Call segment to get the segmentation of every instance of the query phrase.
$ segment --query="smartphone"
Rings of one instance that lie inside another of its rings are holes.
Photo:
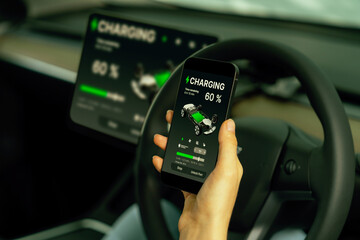
[[[231,101],[236,85],[239,72],[237,66],[229,62],[225,62],[198,58],[188,58],[185,62],[183,66],[182,74],[178,88],[177,97],[174,108],[174,114],[170,130],[161,173],[162,181],[166,184],[196,194],[200,189],[202,185],[214,168],[216,164],[218,153],[218,134],[221,125],[228,117]]]

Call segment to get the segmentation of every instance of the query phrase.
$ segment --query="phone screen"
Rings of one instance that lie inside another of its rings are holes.
[[[192,58],[185,62],[181,78],[170,131],[162,169],[162,173],[167,173],[192,180],[202,184],[215,167],[218,151],[218,134],[222,122],[226,120],[232,93],[236,76],[236,67],[230,63],[226,63]],[[227,67],[222,66],[224,63]]]

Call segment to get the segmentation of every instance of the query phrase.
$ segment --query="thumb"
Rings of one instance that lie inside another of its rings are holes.
[[[212,201],[215,201],[217,205],[222,203],[226,204],[226,206],[231,208],[230,212],[230,216],[233,205],[234,206],[239,186],[243,173],[243,169],[241,164],[237,156],[237,140],[235,134],[235,124],[233,120],[230,119],[223,122],[220,128],[218,137],[219,143],[219,149],[217,161],[215,168],[206,180],[198,195],[200,200],[205,194],[205,198],[211,197]],[[228,200],[226,202],[218,198],[224,198]],[[218,209],[223,209],[218,206]]]
[[[224,121],[220,129],[218,138],[219,142],[219,148],[218,159],[215,170],[220,171],[227,175],[239,167],[240,164],[237,155],[237,141],[235,133],[235,122],[231,119],[227,119],[229,120]]]

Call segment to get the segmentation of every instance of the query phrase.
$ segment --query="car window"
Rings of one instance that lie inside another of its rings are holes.
[[[360,6],[360,1],[356,0],[341,1],[321,0],[274,0],[270,1],[264,0],[244,0],[240,1],[236,0],[200,0],[196,1],[188,0],[157,0],[160,2],[174,4],[191,8],[223,13],[240,15],[253,16],[264,18],[270,18],[286,20],[310,22],[313,23],[355,28],[360,28],[360,16],[359,12]]]

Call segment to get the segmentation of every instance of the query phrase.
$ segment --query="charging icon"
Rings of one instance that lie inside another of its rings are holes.
[[[98,25],[98,20],[99,19],[95,18],[91,21],[90,25],[91,31],[95,31],[97,29]]]

